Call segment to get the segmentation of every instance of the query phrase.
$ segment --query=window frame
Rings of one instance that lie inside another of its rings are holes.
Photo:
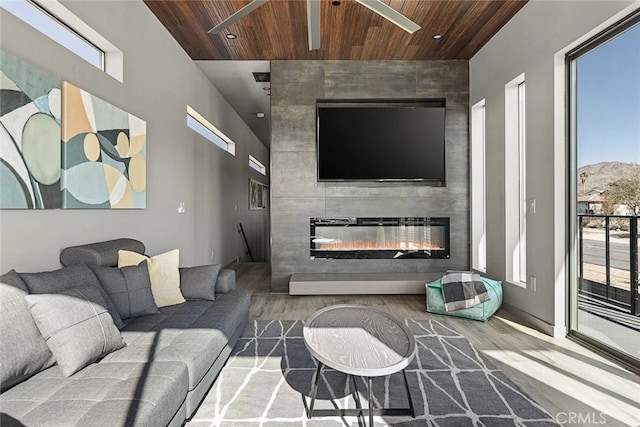
[[[526,185],[527,181],[526,154],[526,82],[523,80],[518,86],[518,152],[519,168],[518,172],[519,176],[519,191],[518,195],[519,205],[519,244],[518,246],[519,252],[518,256],[519,260],[518,277],[517,278],[520,283],[527,283],[526,255],[527,229],[527,196]]]
[[[266,166],[263,164],[253,156],[250,154],[248,155],[249,161],[249,167],[264,176],[266,176]]]
[[[565,130],[566,154],[566,187],[567,215],[566,222],[567,230],[566,245],[568,266],[566,276],[568,295],[566,303],[568,310],[568,334],[579,342],[586,343],[608,355],[618,362],[634,370],[638,370],[638,363],[637,359],[622,351],[581,331],[579,326],[578,313],[578,245],[577,199],[579,190],[578,181],[577,112],[576,68],[578,59],[605,44],[634,26],[640,24],[640,9],[636,9],[588,38],[564,54],[564,99],[566,107],[564,119],[566,124]]]
[[[485,273],[487,269],[486,242],[487,235],[486,216],[486,100],[482,99],[471,107],[471,162],[472,232],[472,269]]]
[[[8,12],[88,63],[119,81],[123,83],[123,53],[97,32],[56,0],[14,0],[10,1],[0,2],[0,8]],[[82,53],[91,51],[98,57],[91,59],[89,55]],[[46,25],[41,21],[46,19]]]
[[[188,127],[218,147],[232,155],[235,156],[235,142],[215,126],[189,105],[187,105],[186,123]]]
[[[505,85],[505,219],[506,277],[508,282],[522,288],[527,288],[527,266],[526,262],[527,230],[526,224],[528,212],[527,208],[526,145],[526,87],[525,74],[523,73]],[[516,199],[516,203],[510,202]]]

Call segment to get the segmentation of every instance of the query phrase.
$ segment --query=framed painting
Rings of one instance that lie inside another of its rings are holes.
[[[62,207],[67,209],[80,208],[121,209],[146,207],[146,122],[67,82],[62,82]]]
[[[264,210],[268,209],[268,186],[258,181],[253,179],[249,179],[249,210]]]
[[[10,54],[0,51],[0,209],[40,209],[59,208],[61,204],[60,186],[61,174],[61,147],[60,143],[61,127],[61,99],[60,82],[58,78]]]

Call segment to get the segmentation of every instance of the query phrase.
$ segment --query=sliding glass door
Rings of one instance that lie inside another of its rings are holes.
[[[571,204],[572,254],[573,266],[571,289],[571,332],[632,362],[640,360],[640,308],[638,288],[638,240],[640,205],[640,15],[627,19],[601,34],[569,54],[567,60],[570,86],[569,111],[571,149]]]

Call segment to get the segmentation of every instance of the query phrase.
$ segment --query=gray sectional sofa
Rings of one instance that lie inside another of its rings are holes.
[[[0,398],[1,426],[178,426],[191,417],[227,360],[233,346],[247,325],[249,318],[250,294],[235,288],[235,272],[215,266],[180,268],[180,288],[187,302],[159,308],[148,302],[148,292],[138,285],[148,280],[143,271],[134,267],[117,268],[117,252],[120,248],[144,254],[144,244],[132,238],[67,248],[62,251],[60,259],[64,267],[53,272],[27,273],[10,272],[0,277],[0,357],[1,391]],[[94,355],[87,355],[90,340],[99,335],[101,344]],[[92,311],[91,320],[77,322],[73,319],[85,309]],[[96,359],[70,375],[83,357]],[[40,315],[49,322],[44,339]],[[62,318],[71,317],[69,329],[60,324]],[[60,355],[57,363],[53,353]]]

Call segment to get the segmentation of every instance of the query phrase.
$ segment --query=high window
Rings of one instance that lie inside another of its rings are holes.
[[[505,194],[506,201],[505,230],[507,254],[507,276],[510,282],[526,288],[527,278],[526,259],[527,215],[526,172],[526,118],[525,77],[523,73],[505,86]]]
[[[190,106],[187,106],[187,115],[186,120],[187,126],[219,147],[233,155],[235,155],[235,143],[221,131],[217,128]]]
[[[483,99],[472,107],[471,112],[471,174],[472,178],[471,182],[472,198],[472,268],[486,273],[486,186],[485,163],[485,100]]]
[[[264,164],[263,164],[254,157],[251,155],[249,155],[249,166],[253,169],[259,173],[263,175],[266,175],[266,168]]]
[[[38,2],[34,0],[9,0],[0,2],[0,8],[4,9],[97,68],[117,79],[122,81],[122,52],[105,39],[99,34],[58,2],[54,0],[49,0],[45,2]]]

